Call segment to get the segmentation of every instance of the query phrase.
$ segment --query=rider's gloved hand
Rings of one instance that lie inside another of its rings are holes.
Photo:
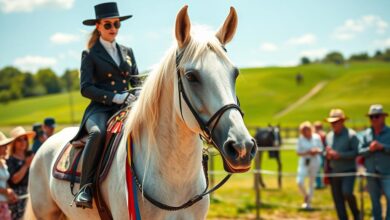
[[[126,100],[129,94],[129,92],[124,92],[126,93],[116,94],[115,95],[112,101],[113,102],[117,104],[123,104]]]
[[[130,93],[128,93],[128,95],[125,101],[125,104],[128,105],[129,105],[134,102],[137,98],[137,97]]]

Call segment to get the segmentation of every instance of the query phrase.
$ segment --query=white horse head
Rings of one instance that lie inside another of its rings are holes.
[[[152,71],[144,84],[139,98],[125,123],[125,134],[131,134],[134,145],[134,169],[142,179],[144,193],[153,196],[154,200],[173,206],[177,206],[202,193],[207,185],[201,163],[203,143],[199,136],[211,143],[220,151],[223,158],[225,170],[229,172],[242,172],[247,171],[256,152],[255,143],[244,124],[236,95],[235,84],[239,72],[229,59],[224,47],[233,38],[237,24],[237,15],[233,7],[217,34],[208,34],[204,32],[192,32],[186,6],[177,14],[175,30],[176,43],[167,53],[157,68]],[[59,146],[69,141],[76,133],[78,129],[65,129],[48,140],[38,152],[32,165],[29,186],[33,211],[40,218],[56,218],[61,212],[71,219],[89,219],[98,218],[96,209],[90,210],[81,210],[68,205],[73,198],[69,190],[69,183],[55,179],[51,174],[53,161],[61,150]],[[121,142],[106,180],[102,184],[103,196],[115,219],[128,219],[126,201],[128,200],[125,186],[126,140],[125,137]],[[143,198],[140,192],[138,199],[141,215],[145,219],[206,219],[209,202],[207,195],[203,196],[196,204],[183,210],[171,212],[159,208]],[[43,214],[42,207],[46,208]]]
[[[178,45],[177,51],[178,73],[175,79],[175,85],[179,77],[178,87],[175,87],[174,93],[175,99],[175,108],[177,113],[182,115],[182,119],[191,130],[204,136],[211,141],[220,152],[223,158],[225,170],[231,172],[240,172],[247,171],[250,167],[250,163],[256,152],[255,143],[244,124],[241,111],[238,106],[238,101],[235,88],[236,79],[239,75],[239,71],[232,63],[227,56],[226,50],[224,46],[231,41],[236,31],[237,23],[237,15],[235,9],[231,7],[230,12],[225,22],[217,33],[208,37],[191,35],[191,26],[189,17],[187,11],[187,5],[179,13],[177,17],[175,32]]]

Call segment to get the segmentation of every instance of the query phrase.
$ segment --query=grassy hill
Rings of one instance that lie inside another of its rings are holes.
[[[330,108],[337,107],[343,108],[351,119],[349,122],[359,126],[368,124],[364,115],[371,103],[382,103],[387,111],[390,111],[390,86],[390,63],[378,62],[365,62],[363,63],[351,63],[347,66],[327,64],[316,64],[294,67],[282,68],[278,67],[241,69],[241,73],[237,83],[237,91],[243,109],[245,113],[245,120],[248,125],[265,125],[269,123],[278,123],[289,126],[295,126],[304,120],[316,120],[326,118]],[[70,95],[73,99],[75,124],[80,121],[84,110],[89,101],[81,96],[78,91],[69,94],[49,95],[44,97],[30,98],[0,105],[0,126],[5,126],[23,124],[30,124],[42,120],[47,116],[54,116],[59,123],[71,124]],[[301,106],[279,118],[275,118],[276,114],[286,108],[308,92],[318,83],[323,81],[329,82],[321,91]],[[299,72],[303,74],[304,80],[303,84],[297,85],[294,76]]]
[[[283,125],[296,125],[305,120],[320,120],[324,118],[328,115],[330,108],[338,107],[344,109],[346,113],[352,119],[348,122],[358,126],[367,125],[367,120],[364,115],[368,110],[369,105],[373,103],[382,103],[387,111],[390,111],[390,87],[388,86],[390,82],[390,64],[379,62],[369,62],[367,63],[350,63],[348,66],[327,64],[317,64],[287,68],[268,68],[242,69],[237,86],[238,94],[240,98],[242,106],[246,114],[245,118],[247,125],[264,125],[268,123],[280,123]],[[307,93],[312,88],[321,81],[327,81],[326,86],[317,94],[301,106],[285,115],[280,118],[276,118],[275,115]],[[295,81],[295,75],[299,72],[304,75],[304,83],[298,86]]]

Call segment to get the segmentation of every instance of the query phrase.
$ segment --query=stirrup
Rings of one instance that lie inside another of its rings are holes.
[[[92,183],[88,183],[86,184],[80,188],[78,192],[74,195],[74,197],[72,201],[69,205],[72,207],[75,202],[75,201],[77,197],[81,192],[85,191],[87,187],[92,186]]]

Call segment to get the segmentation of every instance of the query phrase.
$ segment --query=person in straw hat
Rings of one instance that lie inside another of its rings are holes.
[[[82,168],[79,192],[75,195],[74,201],[77,207],[88,208],[92,208],[93,185],[95,177],[95,171],[101,156],[106,132],[106,122],[112,115],[120,109],[123,104],[129,104],[137,99],[134,95],[128,92],[129,88],[129,84],[136,87],[136,82],[132,76],[138,74],[138,70],[132,49],[116,43],[116,37],[121,26],[121,22],[132,17],[132,15],[120,16],[116,2],[109,2],[95,5],[95,18],[83,21],[84,25],[95,27],[88,42],[88,50],[83,51],[80,72],[80,80],[81,94],[85,97],[91,100],[91,102],[86,109],[81,123],[79,132],[73,140],[76,140],[88,134],[88,138],[83,153],[83,164]]]
[[[371,177],[372,176],[367,177],[367,185],[371,200],[372,206],[372,215],[375,220],[382,219],[382,209],[380,199],[383,191],[386,198],[386,219],[390,219],[390,128],[386,125],[385,120],[389,113],[383,111],[383,106],[379,104],[375,104],[370,106],[368,113],[366,115],[369,119],[371,126],[363,132],[363,142],[359,149],[359,153],[364,156],[365,160],[364,161],[365,166],[368,173],[373,173],[381,175],[383,178]]]
[[[13,189],[18,196],[27,194],[28,179],[29,173],[29,168],[33,159],[34,155],[29,150],[29,143],[35,135],[35,132],[31,131],[26,131],[23,127],[19,126],[11,130],[10,134],[12,139],[9,145],[9,157],[7,161],[8,170],[10,174],[10,177],[8,181],[9,186]],[[17,203],[11,204],[9,206],[12,213],[12,219],[18,219],[22,218],[24,211],[26,200],[21,198]]]
[[[326,147],[326,157],[329,162],[330,174],[334,174],[348,172],[356,172],[356,168],[355,159],[358,154],[358,148],[360,143],[355,131],[346,127],[344,123],[348,118],[341,109],[332,109],[329,114],[329,117],[324,120],[330,123],[332,130],[327,134],[326,139],[327,146]],[[346,200],[351,210],[354,219],[358,220],[360,215],[355,195],[353,193],[355,180],[355,176],[346,176],[342,177],[330,177],[330,185],[333,199],[337,213],[339,219],[349,219],[346,211],[345,200]]]
[[[13,203],[17,201],[17,197],[12,188],[8,187],[8,186],[7,182],[10,176],[6,163],[5,159],[7,155],[7,146],[12,142],[12,138],[7,138],[1,131],[0,134],[0,219],[5,220],[11,220],[11,213],[9,209],[8,203]]]
[[[305,121],[300,124],[299,128],[300,134],[297,145],[297,153],[299,157],[298,168],[297,183],[299,188],[301,192],[304,197],[304,202],[302,205],[302,209],[311,209],[311,201],[313,196],[314,190],[314,183],[316,175],[318,172],[321,163],[321,159],[320,155],[323,150],[323,145],[321,139],[319,135],[313,132],[313,126],[309,121]],[[305,177],[309,177],[309,188],[307,191],[304,184]]]

